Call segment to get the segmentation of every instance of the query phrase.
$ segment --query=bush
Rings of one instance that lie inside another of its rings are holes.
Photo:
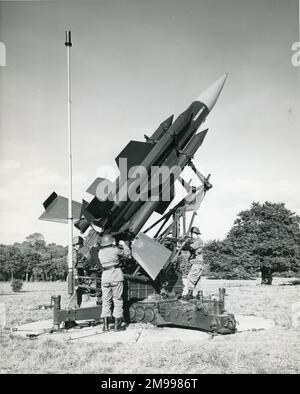
[[[295,277],[295,273],[291,271],[286,271],[282,272],[275,272],[273,273],[273,277],[289,278]]]
[[[14,292],[18,292],[22,289],[23,285],[23,281],[19,279],[14,279],[11,284],[11,287]]]

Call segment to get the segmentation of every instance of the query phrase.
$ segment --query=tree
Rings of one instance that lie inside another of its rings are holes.
[[[47,246],[43,235],[39,233],[35,233],[26,237],[26,241],[23,242],[23,250],[26,255],[27,267],[27,278],[32,275],[34,279],[46,281],[47,280],[52,280],[56,279],[56,270],[53,265],[52,256],[52,249],[49,244]]]
[[[20,249],[18,244],[14,243],[16,244],[14,244],[8,248],[8,257],[7,264],[8,264],[11,276],[11,280],[12,282],[15,278],[22,279],[22,275],[24,268],[24,263]]]
[[[45,239],[43,235],[40,233],[35,233],[26,237],[26,241],[33,247],[37,249],[44,249],[46,245]]]
[[[43,235],[39,233],[34,233],[36,234],[29,235],[24,242],[11,245],[0,245],[0,280],[13,280],[15,277],[27,281],[32,280],[65,280],[67,273],[67,265],[66,260],[67,252],[67,248],[53,243],[48,245],[46,243]]]
[[[297,272],[300,267],[300,217],[286,208],[283,203],[276,203],[266,202],[263,204],[253,202],[251,208],[240,212],[225,240],[217,244],[216,241],[207,245],[206,256],[208,257],[212,270],[218,270],[223,271],[240,268],[246,272],[252,274],[260,270],[262,277],[262,283],[267,284],[272,284],[272,274],[275,272],[292,271]],[[215,256],[211,254],[215,248],[217,252]]]
[[[12,271],[10,265],[10,261],[11,257],[10,254],[10,250],[11,246],[1,244],[0,247],[0,280],[2,280],[7,281],[11,279],[12,273],[11,274]]]
[[[67,267],[67,258],[66,260],[67,252],[67,247],[64,247],[60,245],[54,244],[56,243],[52,243],[48,245],[48,249],[50,256],[51,262],[52,268],[53,266],[54,274],[55,278],[62,280],[66,280],[68,270]]]
[[[245,268],[241,265],[239,257],[235,253],[234,246],[230,240],[219,241],[218,239],[213,241],[209,242],[205,245],[203,253],[204,255],[204,261],[209,262],[209,269],[213,276],[213,277],[223,279],[251,279],[252,273],[245,270]]]

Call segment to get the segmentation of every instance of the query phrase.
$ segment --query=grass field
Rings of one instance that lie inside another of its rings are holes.
[[[265,331],[239,333],[231,336],[218,336],[208,341],[191,343],[175,341],[157,345],[143,343],[129,344],[80,344],[73,342],[62,343],[49,339],[37,339],[33,340],[13,337],[8,331],[2,330],[0,334],[0,373],[7,373],[300,373],[300,327],[294,327],[292,323],[292,305],[300,301],[300,285],[292,285],[293,279],[275,278],[273,286],[260,286],[258,280],[250,281],[226,281],[201,279],[205,294],[216,293],[219,287],[225,287],[228,294],[226,298],[226,309],[235,314],[252,315],[275,320],[275,327]],[[65,283],[58,282],[50,283],[29,283],[24,285],[22,293],[13,293],[10,288],[10,284],[1,282],[0,287],[0,303],[5,304],[7,315],[7,327],[53,317],[52,310],[42,310],[36,309],[39,304],[49,304],[50,296],[56,294],[63,294],[63,301],[67,300]]]

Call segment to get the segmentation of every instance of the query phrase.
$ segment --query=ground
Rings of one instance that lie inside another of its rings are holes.
[[[202,284],[205,295],[216,293],[219,287],[225,287],[227,291],[226,308],[231,313],[242,315],[251,315],[275,320],[275,327],[265,331],[239,333],[228,336],[217,336],[210,340],[197,343],[176,341],[167,342],[156,346],[152,343],[120,344],[80,344],[72,342],[61,343],[51,339],[28,339],[12,336],[10,331],[0,330],[0,373],[203,373],[300,373],[300,324],[295,324],[298,303],[298,313],[300,313],[300,285],[292,279],[275,278],[272,286],[260,286],[258,280],[244,281],[232,281],[210,280],[203,278]],[[52,310],[35,309],[41,304],[49,304],[51,294],[63,295],[63,302],[67,300],[66,283],[58,282],[46,283],[25,283],[22,293],[11,292],[10,284],[0,282],[0,306],[5,304],[8,327],[52,317]]]

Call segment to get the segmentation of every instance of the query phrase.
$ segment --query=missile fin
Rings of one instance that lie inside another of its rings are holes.
[[[103,186],[103,190],[107,190],[107,187],[108,189],[109,185],[112,185],[112,183],[109,179],[99,177],[94,180],[94,181],[88,188],[86,191],[88,193],[94,196],[95,196],[101,201],[99,194],[97,196],[97,190],[98,186],[102,183],[105,183],[101,186]],[[112,200],[114,196],[113,191],[109,191],[111,192],[109,194],[108,192],[108,190],[106,195],[105,193],[105,199],[107,199]],[[86,208],[86,203],[85,206]]]
[[[92,221],[95,219],[93,215],[88,212],[87,209],[86,209],[89,204],[88,202],[83,199],[82,202],[80,215],[80,219],[75,222],[74,221],[74,226],[78,229],[79,229],[82,234],[88,229]]]
[[[44,202],[43,205],[45,209],[46,210],[50,205],[58,196],[54,191]]]
[[[115,160],[120,170],[121,174],[127,178],[127,174],[122,174],[122,168],[120,168],[120,159],[122,158],[126,158],[127,160],[127,172],[134,166],[140,165],[143,160],[149,153],[155,145],[144,142],[137,141],[131,140],[126,146],[120,153],[116,158]]]
[[[85,207],[85,210],[95,218],[98,219],[103,217],[107,215],[113,204],[113,201],[107,200],[103,201],[99,201],[95,196],[90,203]]]
[[[96,191],[98,186],[101,182],[106,180],[105,178],[97,177],[93,182],[88,188],[86,191],[88,193],[94,196],[96,196]]]
[[[85,233],[85,232],[89,227],[90,225],[88,221],[84,218],[81,218],[74,222],[75,229],[76,227],[79,231],[80,229],[81,234]]]
[[[199,147],[201,146],[205,138],[208,131],[208,129],[204,129],[206,130],[201,131],[194,135],[198,137],[200,142],[199,143]]]
[[[82,217],[83,217],[90,223],[94,220],[94,216],[87,211],[87,207],[89,204],[88,202],[83,199],[82,201],[81,216]]]
[[[150,138],[150,140],[154,141],[159,140],[164,133],[171,125],[173,121],[174,115],[171,115],[170,117],[165,120],[165,121],[161,123],[158,129],[154,132]]]
[[[67,223],[68,219],[68,199],[64,197],[60,196],[54,192],[44,201],[43,205],[46,211],[39,217],[39,220],[51,221],[63,223]],[[72,200],[72,208],[73,218],[76,220],[80,218],[81,208],[81,203]]]

